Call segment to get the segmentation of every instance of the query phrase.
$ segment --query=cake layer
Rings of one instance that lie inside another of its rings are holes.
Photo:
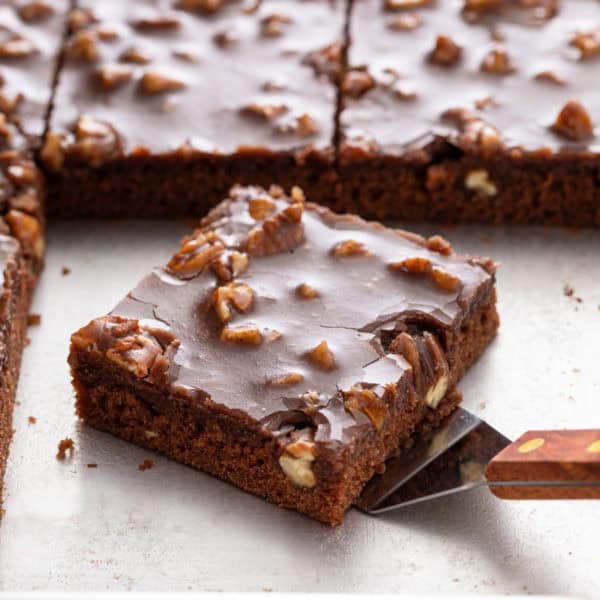
[[[335,80],[339,77],[345,10],[344,0],[265,0],[261,2],[173,2],[161,0],[99,0],[95,2],[81,0],[70,19],[72,31],[67,41],[48,135],[42,156],[48,169],[50,196],[49,215],[74,216],[151,216],[202,215],[222,199],[234,182],[302,184],[316,196],[332,188],[336,98]]]
[[[355,0],[350,22],[349,68],[343,84],[343,109],[339,118],[341,131],[338,206],[376,218],[462,222],[536,223],[579,226],[600,225],[599,144],[596,127],[600,121],[600,93],[593,83],[600,75],[600,64],[596,59],[600,49],[600,6],[587,0],[515,2],[452,0],[437,3]]]
[[[459,377],[484,349],[497,330],[494,287],[494,265],[491,261],[460,256],[438,235],[429,240],[307,203],[298,187],[287,197],[280,188],[234,187],[228,199],[213,210],[164,268],[154,269],[108,316],[97,319],[73,335],[70,357],[79,415],[91,425],[165,453],[178,460],[206,470],[281,505],[294,508],[323,521],[336,525],[366,482],[387,457],[409,441],[411,435],[437,422],[454,407],[460,398],[454,387]]]
[[[0,312],[0,504],[2,499],[2,485],[12,434],[12,417],[15,393],[19,374],[22,351],[24,347],[29,305],[32,291],[30,271],[22,254],[19,243],[12,237],[0,233],[0,271],[1,275]]]

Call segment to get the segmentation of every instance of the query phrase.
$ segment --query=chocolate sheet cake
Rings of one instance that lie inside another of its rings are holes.
[[[109,315],[92,321],[73,335],[69,360],[77,396],[77,412],[86,423],[211,473],[279,505],[295,509],[332,525],[339,524],[346,509],[388,456],[410,443],[411,436],[436,424],[461,400],[455,383],[489,343],[497,328],[493,261],[456,255],[447,241],[436,235],[429,240],[307,203],[298,187],[287,197],[280,188],[238,187],[203,220],[201,227],[186,239],[166,267],[153,270]]]
[[[45,249],[44,245],[43,178],[34,160],[34,150],[40,144],[44,130],[46,113],[50,102],[57,58],[61,47],[68,3],[61,0],[52,3],[38,2],[20,2],[0,0],[0,274],[1,289],[0,298],[0,496],[10,440],[12,436],[12,412],[27,322],[28,310],[34,287],[43,265]]]
[[[513,0],[385,1],[355,0],[350,21],[349,67],[343,86],[343,109],[340,116],[340,195],[337,206],[377,218],[454,222],[531,223],[579,226],[600,225],[599,146],[596,128],[600,122],[600,94],[594,82],[600,75],[600,6],[596,1]]]
[[[202,215],[222,198],[234,183],[302,185],[316,201],[332,190],[336,97],[335,82],[339,75],[346,7],[342,0],[265,0],[261,2],[176,2],[157,0],[99,0],[95,2],[81,0],[71,19],[71,32],[65,47],[65,63],[60,75],[48,136],[42,156],[48,169],[49,214],[64,216],[155,216]]]

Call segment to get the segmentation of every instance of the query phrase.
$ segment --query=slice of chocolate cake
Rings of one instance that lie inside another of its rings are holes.
[[[280,188],[236,187],[183,243],[166,267],[153,270],[108,316],[96,319],[72,335],[70,358],[79,416],[88,424],[211,473],[279,505],[292,508],[332,525],[340,523],[347,508],[388,456],[410,443],[411,436],[435,425],[459,403],[456,382],[487,346],[497,330],[493,261],[456,255],[448,242],[438,236],[427,239],[307,203],[298,187],[287,197]]]

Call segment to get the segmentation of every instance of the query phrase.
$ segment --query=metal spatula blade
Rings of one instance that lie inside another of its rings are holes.
[[[372,515],[416,503],[486,485],[498,497],[508,499],[600,499],[600,429],[527,431],[514,443],[485,422],[460,407],[431,434],[423,437],[409,450],[387,461],[385,473],[372,477],[354,505]]]
[[[438,429],[418,441],[409,451],[387,461],[385,472],[372,478],[354,505],[369,513],[374,514],[456,492],[471,489],[487,483],[484,473],[489,461],[511,443],[509,439],[468,411],[458,407]]]

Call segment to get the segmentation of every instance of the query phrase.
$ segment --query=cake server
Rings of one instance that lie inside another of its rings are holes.
[[[409,451],[387,461],[385,472],[372,478],[354,505],[370,514],[380,513],[439,497],[486,486],[498,497],[508,499],[563,499],[600,498],[600,429],[588,430],[529,431],[513,442],[478,417],[459,407],[434,431],[420,439]]]

